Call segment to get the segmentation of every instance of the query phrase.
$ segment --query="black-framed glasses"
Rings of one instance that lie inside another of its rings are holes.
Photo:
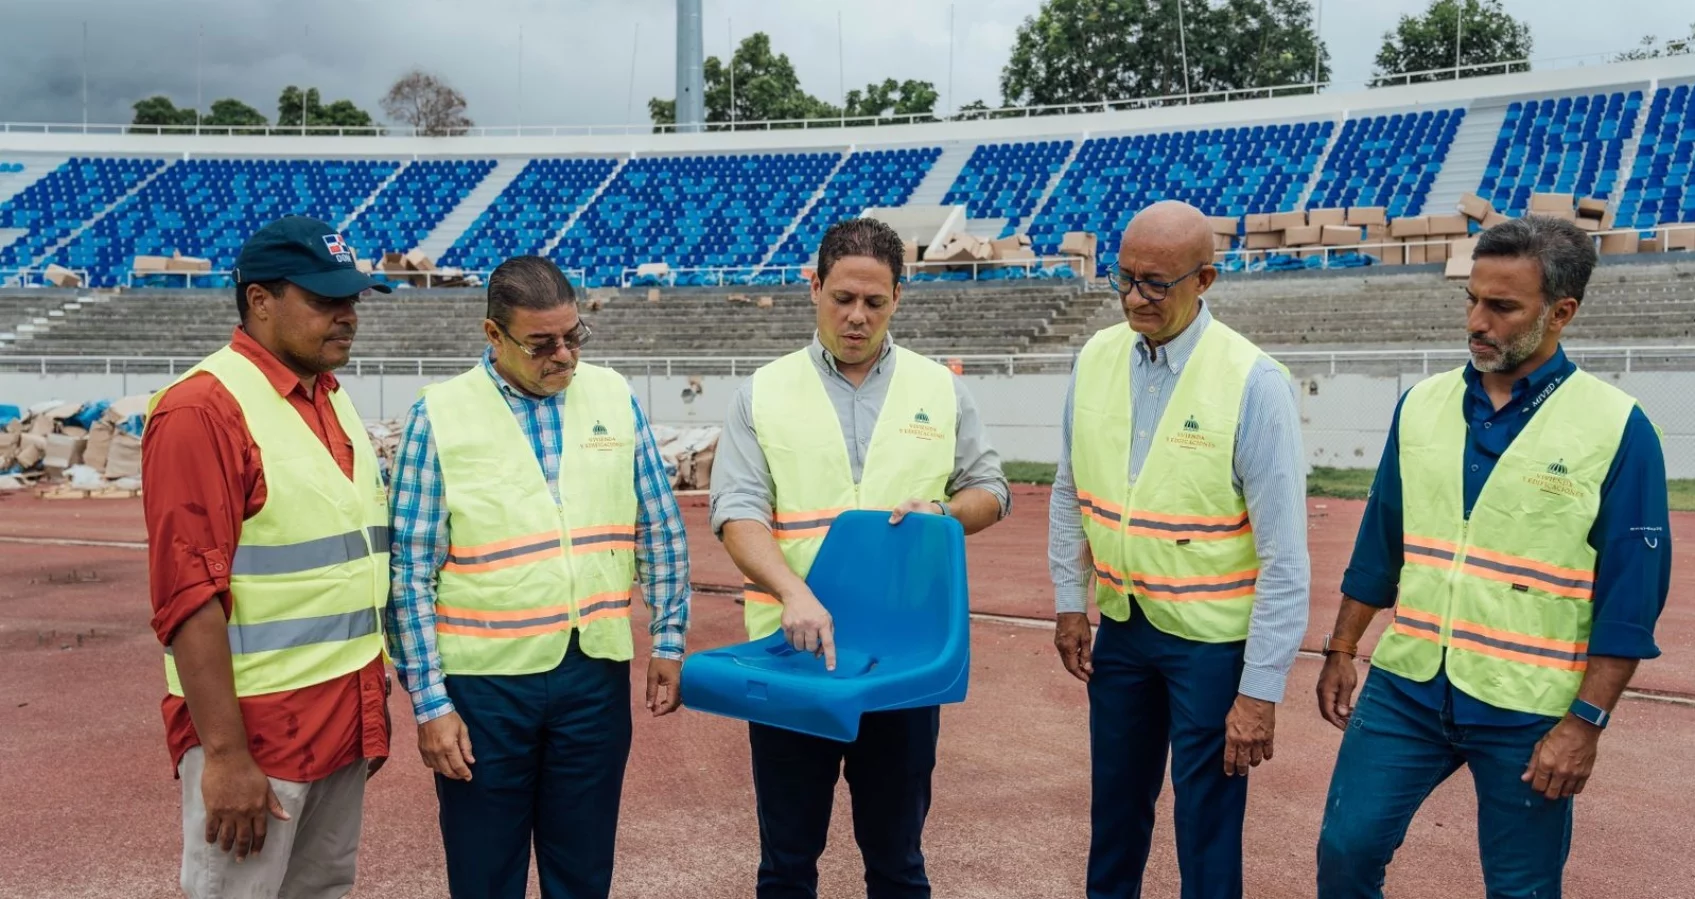
[[[1116,268],[1109,270],[1107,277],[1110,284],[1120,297],[1127,297],[1133,288],[1145,300],[1156,303],[1163,301],[1168,295],[1170,288],[1195,275],[1211,263],[1203,262],[1183,275],[1173,280],[1164,282],[1144,279],[1137,279]]]
[[[586,321],[579,320],[579,324],[561,340],[557,338],[551,338],[535,346],[529,345],[515,338],[503,324],[496,323],[500,331],[530,358],[547,358],[555,356],[562,349],[576,352],[589,341],[593,332]]]

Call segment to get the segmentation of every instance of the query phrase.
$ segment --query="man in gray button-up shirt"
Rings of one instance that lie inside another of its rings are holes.
[[[843,743],[755,723],[749,726],[761,845],[756,897],[817,895],[817,860],[825,846],[835,785],[844,768],[853,798],[854,823],[871,896],[930,897],[920,840],[929,803],[939,725],[937,706],[865,714],[856,741]],[[903,247],[898,235],[882,223],[863,218],[834,225],[824,237],[811,293],[817,312],[817,332],[807,352],[811,366],[791,365],[782,377],[818,377],[839,426],[854,485],[862,484],[868,449],[903,446],[874,436],[898,365],[922,367],[901,376],[940,393],[941,377],[951,377],[955,406],[954,456],[941,502],[918,497],[892,502],[892,523],[912,512],[952,515],[972,534],[1007,515],[1010,496],[997,454],[987,444],[980,416],[964,384],[931,361],[894,347],[887,330],[899,302]],[[743,574],[782,605],[782,630],[795,649],[824,654],[827,666],[835,664],[830,616],[787,562],[773,532],[779,491],[786,490],[791,505],[811,487],[792,460],[774,475],[755,425],[754,379],[738,390],[719,444],[712,479],[712,525]],[[831,459],[818,459],[815,478],[841,478]],[[900,468],[904,460],[878,454],[885,475]],[[766,434],[767,443],[792,444],[797,434]],[[796,417],[792,399],[774,398],[777,407]],[[922,480],[940,484],[941,471],[925,473]],[[925,455],[905,457],[904,463],[917,468]],[[769,412],[767,425],[786,420]]]

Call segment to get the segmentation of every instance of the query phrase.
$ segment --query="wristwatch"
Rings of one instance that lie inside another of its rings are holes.
[[[1579,698],[1574,700],[1570,708],[1570,712],[1573,716],[1603,730],[1610,719],[1610,713],[1602,708]]]
[[[1324,639],[1321,653],[1327,657],[1330,652],[1340,652],[1355,658],[1358,656],[1358,647],[1355,643],[1339,639],[1327,634]]]
[[[944,501],[934,501],[935,505],[939,508],[941,515],[945,517],[951,517],[951,510],[949,504]]]

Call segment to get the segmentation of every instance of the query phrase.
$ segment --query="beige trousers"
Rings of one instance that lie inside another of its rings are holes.
[[[350,892],[354,882],[361,829],[367,763],[361,759],[312,784],[270,779],[270,785],[291,820],[269,819],[263,852],[236,863],[233,851],[226,853],[219,844],[205,842],[206,813],[201,787],[204,759],[203,749],[197,746],[186,753],[179,768],[182,787],[184,849],[181,870],[181,887],[190,899],[340,899]]]

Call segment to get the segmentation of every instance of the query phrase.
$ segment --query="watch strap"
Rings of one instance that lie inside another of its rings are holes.
[[[1358,647],[1356,643],[1337,638],[1332,635],[1326,635],[1323,643],[1322,654],[1327,655],[1331,652],[1341,652],[1353,657],[1358,658]]]
[[[1598,706],[1578,698],[1573,701],[1570,710],[1572,715],[1598,728],[1605,728],[1610,718],[1610,713]]]

